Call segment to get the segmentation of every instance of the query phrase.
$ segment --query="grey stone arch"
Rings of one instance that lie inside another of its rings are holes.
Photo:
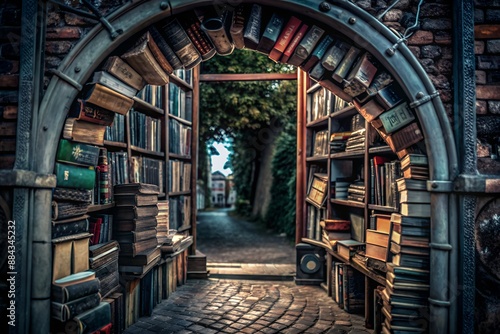
[[[40,174],[52,174],[58,140],[67,112],[82,86],[90,77],[98,65],[115,49],[133,35],[160,19],[201,6],[217,6],[225,3],[232,5],[248,2],[285,9],[318,22],[332,33],[337,32],[349,38],[356,44],[369,52],[388,70],[403,89],[409,102],[414,102],[415,111],[424,134],[429,161],[430,177],[429,187],[432,201],[431,258],[430,330],[434,333],[456,332],[456,297],[456,291],[458,272],[457,267],[456,236],[449,227],[456,211],[453,198],[449,195],[450,181],[457,175],[457,160],[452,131],[442,104],[433,85],[414,56],[399,38],[375,18],[348,1],[276,0],[271,2],[263,0],[218,0],[214,1],[200,0],[152,0],[128,2],[106,18],[115,29],[122,29],[122,33],[112,39],[108,30],[101,24],[97,24],[74,48],[65,58],[51,79],[40,106],[40,114],[36,128],[35,159],[35,171]],[[37,332],[49,332],[50,306],[50,266],[46,260],[51,258],[50,225],[50,189],[39,189],[34,200],[34,211],[37,216],[37,222],[32,228],[32,272],[39,273],[32,279],[31,290],[31,330]]]

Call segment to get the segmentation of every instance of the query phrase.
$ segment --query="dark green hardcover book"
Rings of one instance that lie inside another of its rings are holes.
[[[56,162],[55,167],[55,171],[57,183],[57,187],[63,187],[81,189],[86,189],[90,190],[93,189],[96,175],[94,167],[90,166],[88,167],[84,167]]]
[[[89,231],[89,226],[88,215],[83,215],[85,216],[71,218],[62,220],[52,221],[51,237],[54,239],[71,235],[87,232]]]
[[[93,278],[93,279],[85,281],[67,285],[54,283],[52,286],[51,293],[52,301],[59,303],[65,303],[87,296],[94,294],[98,292],[100,287],[100,282],[98,278]]]
[[[301,65],[301,69],[308,72],[314,65],[318,63],[320,59],[322,59],[326,52],[328,48],[334,40],[330,35],[328,35],[323,38],[315,48],[311,55],[303,65]]]
[[[395,131],[400,129],[411,122],[415,119],[413,113],[406,102],[400,104],[393,108],[381,114],[379,117],[383,125],[386,132],[391,133]]]
[[[58,149],[56,153],[56,160],[62,162],[85,166],[91,166],[96,167],[99,155],[99,147],[82,143],[70,141],[66,139],[61,139],[59,143]]]
[[[51,302],[51,316],[56,319],[60,321],[64,322],[86,311],[94,308],[99,305],[101,297],[99,293],[95,293],[63,304],[55,302]]]
[[[284,16],[273,12],[272,16],[265,29],[261,39],[257,47],[257,50],[266,54],[269,54],[277,40],[282,29],[285,23],[285,19]]]
[[[330,71],[334,71],[340,63],[346,54],[349,49],[349,44],[346,43],[340,40],[338,40],[327,50],[322,59],[322,64],[326,69]]]

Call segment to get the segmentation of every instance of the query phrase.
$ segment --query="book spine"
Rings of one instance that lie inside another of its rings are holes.
[[[177,56],[181,61],[186,69],[192,68],[201,62],[201,57],[195,46],[193,44],[177,19],[172,19],[161,26],[161,30],[160,30],[167,41],[174,51]]]
[[[357,66],[356,65],[347,78],[347,83],[345,84],[344,91],[351,96],[355,97],[361,94],[368,88],[372,81],[376,73],[377,69],[371,60],[371,56],[366,52],[359,60]]]
[[[94,185],[95,175],[95,169],[92,167],[88,167],[88,168],[66,164],[56,162],[55,167],[55,171],[57,183],[57,187],[63,187],[80,189],[85,189],[92,190]]]
[[[101,297],[99,293],[96,293],[91,295],[63,304],[52,302],[52,317],[59,320],[64,322],[80,314],[97,306],[100,302]]]
[[[269,55],[269,58],[277,62],[291,41],[294,35],[300,27],[301,20],[292,15],[288,21],[285,27],[281,33]]]
[[[174,70],[183,68],[182,62],[179,59],[155,26],[151,26],[149,31],[153,39],[156,43],[158,47]]]
[[[414,122],[407,126],[395,132],[390,135],[386,135],[387,140],[386,140],[388,144],[394,152],[396,152],[406,148],[422,140],[423,140],[423,135],[421,131],[418,126],[418,124]]]
[[[99,174],[99,204],[106,204],[111,203],[111,192],[110,190],[112,186],[109,181],[110,181],[109,172],[109,165],[107,155],[107,148],[101,148],[99,156],[99,162],[98,166]]]
[[[376,95],[375,95],[379,102],[386,108],[391,108],[402,102],[402,94],[399,90],[395,84],[391,84],[379,90]]]
[[[245,27],[243,36],[245,41],[245,46],[251,49],[255,49],[258,44],[260,40],[260,36],[262,17],[262,7],[257,4],[253,4]]]
[[[203,21],[202,26],[202,30],[208,35],[212,42],[218,54],[223,56],[228,55],[232,53],[234,49],[234,45],[229,38],[226,31],[224,23],[223,18],[210,18]]]
[[[95,278],[95,279],[88,281],[70,285],[66,286],[52,285],[51,294],[53,302],[54,301],[62,304],[88,296],[99,292],[100,284],[99,279]]]
[[[406,102],[405,102],[381,114],[379,118],[381,121],[386,133],[391,133],[395,131],[400,129],[414,120],[415,118],[411,110]]]
[[[109,73],[105,71],[99,71],[94,73],[93,80],[94,83],[98,83],[103,85],[119,93],[131,98],[137,94],[138,90],[121,81]]]
[[[327,35],[326,37],[321,40],[321,41],[316,47],[311,55],[311,57],[306,62],[306,63],[301,66],[302,70],[307,71],[309,71],[324,55],[327,49],[333,41],[333,39],[331,36]]]
[[[87,102],[112,111],[118,113],[122,114],[126,114],[133,105],[133,100],[100,84],[96,83],[91,88],[89,92],[88,97],[84,100]]]
[[[96,106],[90,104],[80,99],[78,99],[70,113],[72,115],[78,120],[86,121],[92,123],[109,126],[113,124],[115,113],[109,110]]]
[[[79,165],[96,167],[99,155],[99,147],[94,146],[80,143],[76,142],[72,142],[66,139],[61,139],[59,143],[58,149],[56,155],[56,160],[62,162],[71,163]]]
[[[111,312],[110,305],[105,302],[100,302],[97,306],[76,316],[72,319],[67,322],[66,328],[72,328],[85,329],[85,333],[92,333],[97,330],[108,324],[111,320]],[[81,333],[79,330],[77,333]]]
[[[203,31],[200,22],[195,18],[189,16],[182,20],[183,27],[187,34],[190,39],[198,50],[203,60],[207,60],[214,56],[216,52],[214,47],[210,40]]]
[[[346,76],[349,71],[354,63],[360,52],[360,51],[361,50],[354,46],[352,46],[346,54],[341,63],[339,64],[332,77],[336,82],[341,83]]]
[[[141,90],[144,86],[145,82],[141,75],[138,73],[118,56],[110,57],[104,66],[103,69],[129,85],[137,90]]]
[[[280,61],[284,63],[287,63],[290,58],[302,39],[306,33],[309,26],[306,24],[302,24],[302,25],[297,32],[293,37],[289,44],[283,53],[283,55]]]
[[[289,59],[288,63],[294,65],[298,66],[302,64],[310,54],[322,36],[324,32],[324,30],[314,25],[313,25],[301,41],[295,50],[293,56]]]
[[[230,29],[230,34],[235,47],[235,48],[240,49],[244,49],[245,45],[243,34],[245,23],[245,6],[241,4],[236,7],[234,11],[233,17]]]
[[[338,40],[335,44],[331,46],[325,54],[322,59],[322,64],[326,69],[333,72],[340,63],[346,54],[349,48],[348,44],[342,41]]]
[[[285,17],[277,13],[273,13],[270,20],[267,25],[265,29],[262,37],[257,48],[258,51],[268,54],[272,49],[277,40],[282,29],[284,24]]]

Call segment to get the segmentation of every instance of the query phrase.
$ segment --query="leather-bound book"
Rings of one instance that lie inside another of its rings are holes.
[[[283,53],[282,58],[281,56],[280,62],[287,63],[302,39],[306,33],[309,27],[308,25],[304,23],[300,27],[298,31],[293,36],[290,42]]]
[[[103,327],[111,322],[111,309],[109,304],[105,302],[100,302],[97,306],[76,316],[68,321],[65,325],[65,332],[72,334],[78,334],[91,333]]]
[[[151,217],[135,219],[114,221],[113,224],[113,229],[114,233],[120,232],[135,231],[143,231],[149,229],[155,228],[157,225],[156,217],[152,216]]]
[[[126,96],[118,92],[99,83],[91,84],[86,86],[86,90],[84,94],[82,99],[87,103],[89,103],[117,113],[125,115],[129,111],[133,104],[132,98]]]
[[[130,86],[124,82],[109,73],[105,71],[96,71],[93,76],[91,84],[98,83],[116,91],[126,96],[131,98],[137,95],[138,90]]]
[[[277,40],[269,54],[269,58],[276,62],[280,61],[281,56],[282,58],[283,53],[292,40],[293,37],[300,27],[302,21],[295,16],[291,16],[286,24]]]
[[[158,241],[155,235],[154,237],[149,239],[138,241],[140,242],[132,242],[120,243],[120,255],[136,256],[138,254],[142,252],[146,252],[146,251],[155,249],[158,245]]]
[[[243,4],[239,4],[235,9],[233,15],[232,20],[229,31],[231,38],[235,48],[239,49],[243,49],[245,47],[245,43],[243,35],[244,30],[245,26],[246,6]]]
[[[182,26],[187,34],[189,38],[197,49],[201,56],[203,61],[205,61],[211,58],[216,54],[216,50],[214,46],[211,41],[202,29],[201,23],[198,18],[191,12],[184,14],[180,17],[180,22]]]
[[[315,25],[314,24],[304,36],[295,50],[293,54],[287,62],[292,65],[299,66],[307,59],[323,35],[325,30]]]
[[[361,104],[356,100],[353,101],[354,104],[359,113],[369,122],[371,122],[375,120],[378,116],[382,114],[385,110],[375,99],[372,99],[365,103],[366,104]]]
[[[155,216],[158,214],[158,210],[157,205],[151,205],[147,206],[143,206],[139,207],[135,206],[128,206],[120,207],[116,211],[114,217],[117,220],[129,220]]]
[[[277,41],[280,33],[285,23],[285,17],[282,15],[277,13],[273,13],[270,19],[265,28],[262,36],[257,47],[257,51],[261,52],[268,55]]]
[[[387,143],[394,153],[400,151],[406,148],[423,140],[423,135],[417,123],[414,122],[393,133],[387,134],[383,129],[376,129],[381,136]]]
[[[391,75],[384,69],[382,70],[378,70],[376,74],[369,87],[362,93],[355,98],[361,103],[364,103],[370,98],[374,97],[377,92],[392,83],[393,79]]]
[[[346,54],[350,47],[351,46],[347,43],[338,39],[334,44],[330,46],[328,50],[325,53],[321,61],[323,66],[330,71],[334,71],[340,63]]]
[[[315,81],[318,82],[323,79],[326,75],[327,71],[326,70],[321,63],[322,62],[317,62],[309,71],[308,73],[310,78]]]
[[[146,85],[146,83],[140,74],[131,67],[124,61],[120,57],[116,56],[113,56],[108,58],[102,69],[108,72],[117,78],[126,83],[130,86],[139,91]]]
[[[231,54],[233,51],[235,46],[230,37],[229,29],[230,29],[229,25],[232,21],[233,11],[226,10],[221,17],[212,17],[204,19],[201,26],[203,30],[211,40],[216,50],[217,54],[224,56]]]
[[[372,81],[375,76],[377,69],[371,60],[371,57],[368,53],[364,53],[353,67],[349,74],[345,80],[344,87],[344,91],[348,94],[353,97],[357,96],[363,92],[368,88]]]
[[[107,126],[87,122],[78,120],[75,118],[67,118],[63,130],[63,138],[71,140],[89,144],[102,146],[104,142],[104,134]]]
[[[391,133],[403,127],[411,122],[415,119],[413,113],[406,102],[404,102],[389,110],[388,110],[380,115],[379,118],[383,126],[386,133]]]
[[[341,83],[342,83],[345,78],[349,72],[349,71],[357,59],[360,52],[360,49],[354,46],[351,46],[344,57],[339,65],[338,65],[333,74],[332,77],[336,82]]]
[[[51,294],[52,301],[60,303],[65,303],[99,292],[100,284],[99,280],[96,277],[95,272],[91,271],[85,271],[69,275],[56,280],[52,283]]]
[[[403,94],[401,90],[397,84],[393,83],[377,91],[375,97],[381,106],[382,105],[385,109],[392,108],[397,105],[403,101]]]
[[[323,57],[327,50],[327,49],[333,41],[333,38],[329,35],[328,35],[323,38],[315,48],[311,55],[307,60],[307,61],[300,66],[303,71],[309,72],[313,66],[315,66]]]
[[[181,61],[177,56],[173,50],[162,35],[156,26],[151,26],[149,29],[150,34],[160,50],[174,70],[181,69],[184,67]]]
[[[148,31],[140,38],[134,47],[121,56],[122,59],[126,61],[129,65],[141,75],[148,84],[161,86],[167,84],[169,81],[168,73],[172,73],[173,69],[156,45]],[[157,61],[159,57],[161,61]]]
[[[261,33],[262,18],[263,14],[262,6],[257,4],[253,4],[251,8],[250,12],[247,18],[245,27],[243,35],[244,39],[245,47],[251,49],[256,50],[258,44],[259,44]]]
[[[177,18],[170,18],[160,22],[157,27],[167,42],[171,47],[186,69],[191,69],[200,63],[202,59],[200,54],[190,39]]]
[[[61,139],[56,153],[56,160],[62,162],[85,166],[97,166],[99,155],[99,147],[85,144],[77,142],[70,141],[66,139]]]
[[[63,187],[81,189],[93,189],[95,180],[95,168],[90,166],[86,167],[61,163],[57,162],[55,164],[54,172],[56,175],[57,184],[59,187]]]
[[[68,117],[75,118],[78,120],[94,123],[107,126],[111,126],[114,120],[115,112],[111,111],[98,106],[93,105],[81,99],[77,99],[68,113]]]
[[[60,321],[65,322],[74,317],[86,311],[96,307],[100,302],[101,297],[99,293],[94,293],[94,294],[86,296],[63,304],[55,302],[51,302],[51,317]]]

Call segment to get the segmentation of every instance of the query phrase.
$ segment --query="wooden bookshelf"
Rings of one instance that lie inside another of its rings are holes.
[[[94,205],[90,205],[88,208],[88,212],[95,212],[104,211],[112,208],[116,205],[113,203],[108,203],[110,204]]]

